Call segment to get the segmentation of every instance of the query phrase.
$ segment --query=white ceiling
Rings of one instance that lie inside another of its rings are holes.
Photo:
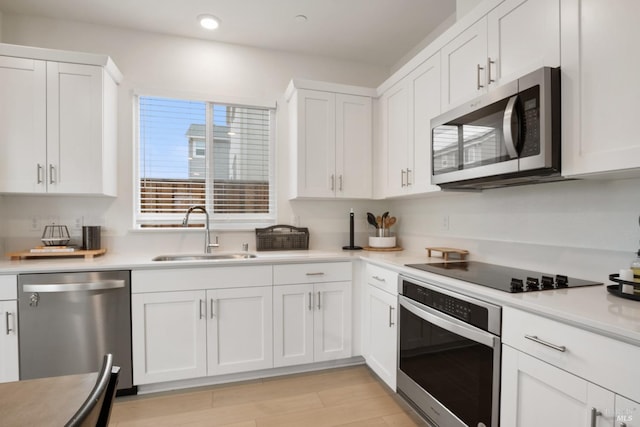
[[[33,15],[114,26],[218,41],[237,44],[352,60],[387,66],[393,65],[423,40],[444,21],[455,13],[456,0],[0,0],[0,10],[6,15],[11,13]],[[205,13],[212,14],[221,19],[221,28],[209,33],[197,26],[196,17]],[[298,22],[294,17],[300,14],[308,16],[307,22]]]

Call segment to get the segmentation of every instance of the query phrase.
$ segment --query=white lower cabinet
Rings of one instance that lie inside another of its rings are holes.
[[[396,389],[397,363],[397,297],[371,285],[367,285],[365,310],[367,322],[365,326],[366,336],[366,352],[365,357],[367,365],[390,387],[394,390]]]
[[[640,349],[634,346],[549,319],[506,307],[503,310],[503,334],[501,384],[500,424],[504,426],[532,427],[546,425],[571,426],[628,427],[640,425],[640,405],[636,400],[640,394],[637,384],[640,377],[636,363]]]
[[[19,378],[19,361],[18,338],[17,296],[17,276],[13,275],[0,275],[0,383],[4,382],[17,381]]]
[[[272,335],[272,287],[257,287],[247,288],[208,290],[206,294],[208,307],[204,310],[208,313],[207,328],[207,375],[215,375],[271,368],[273,364]]]
[[[18,338],[17,327],[17,301],[0,301],[0,323],[1,327],[0,332],[0,383],[4,382],[17,381],[19,377]]]
[[[165,270],[133,271],[132,276],[132,337],[134,384],[139,385],[263,369],[273,368],[272,331],[272,294],[270,265],[239,268],[222,267],[214,269],[192,268]],[[206,284],[210,288],[202,289]]]
[[[202,307],[206,291],[183,291],[181,292],[166,292],[133,294],[131,303],[132,311],[132,338],[134,385],[145,384],[206,376],[207,371],[206,358],[206,323],[203,318]]]
[[[273,308],[274,332],[274,366],[278,367],[340,359],[350,357],[352,352],[351,285],[351,262],[347,263],[320,263],[274,266]]]

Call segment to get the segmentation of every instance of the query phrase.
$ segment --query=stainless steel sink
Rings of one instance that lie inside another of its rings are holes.
[[[152,261],[184,261],[207,260],[225,260],[248,259],[256,258],[257,255],[250,253],[241,252],[237,253],[206,254],[186,254],[166,255],[162,255],[152,258]]]

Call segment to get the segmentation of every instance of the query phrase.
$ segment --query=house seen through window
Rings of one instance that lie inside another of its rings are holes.
[[[187,209],[195,204],[205,206],[214,222],[229,228],[246,228],[275,224],[273,170],[272,159],[274,139],[273,135],[274,109],[269,108],[143,96],[138,96],[138,182],[135,220],[137,227],[178,227]]]

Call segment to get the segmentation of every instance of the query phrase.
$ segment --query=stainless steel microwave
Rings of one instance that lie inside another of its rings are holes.
[[[546,67],[537,70],[454,109],[431,120],[432,143],[431,147],[432,163],[432,183],[439,185],[444,189],[465,190],[475,190],[550,181],[562,179],[560,173],[560,69]]]

